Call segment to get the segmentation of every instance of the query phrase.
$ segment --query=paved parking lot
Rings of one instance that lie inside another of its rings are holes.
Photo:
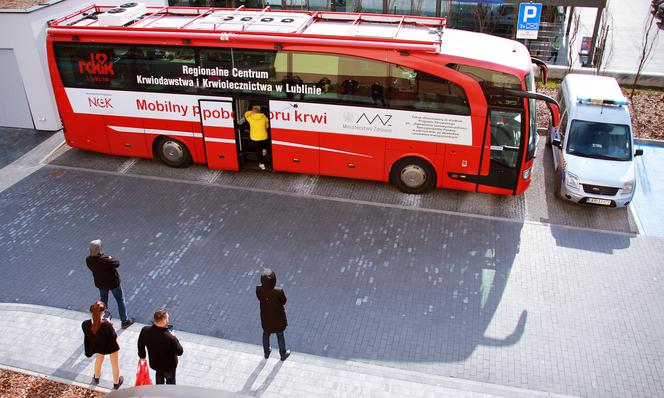
[[[283,192],[299,197],[324,198],[362,203],[375,203],[406,208],[427,209],[454,214],[467,214],[500,218],[520,222],[532,222],[620,232],[637,233],[637,226],[628,209],[614,209],[576,205],[558,200],[554,197],[552,157],[550,149],[544,147],[544,140],[540,140],[534,171],[533,183],[523,196],[504,196],[448,190],[437,190],[424,195],[409,195],[400,192],[390,184],[330,177],[253,171],[229,172],[208,169],[204,166],[195,165],[185,169],[168,168],[156,161],[115,157],[74,149],[64,148],[50,164],[59,166],[101,171],[119,175],[129,175],[185,181],[194,181],[201,184],[238,189],[248,189],[264,192]]]
[[[43,132],[30,129],[25,129],[4,127],[0,127],[0,147],[3,149],[0,152],[0,168],[1,168],[11,163],[54,134],[53,132]]]
[[[633,235],[628,213],[592,208],[596,218],[577,219],[562,212],[543,184],[528,191],[540,200],[438,191],[427,197],[406,196],[383,184],[283,174],[223,173],[198,167],[177,171],[149,161],[106,157],[69,150],[57,160],[0,194],[0,253],[5,261],[0,269],[0,301],[42,304],[82,311],[98,296],[83,261],[90,238],[102,237],[107,252],[121,258],[123,283],[131,312],[145,323],[156,306],[169,307],[176,329],[251,344],[259,351],[260,332],[254,288],[261,267],[273,266],[289,298],[287,340],[293,351],[339,359],[351,359],[378,365],[490,383],[590,397],[662,396],[664,387],[659,371],[664,365],[659,348],[664,342],[662,283],[658,267],[664,261],[663,239]],[[546,152],[541,151],[537,161],[548,162]],[[550,223],[546,220],[568,220],[568,224]],[[547,180],[548,169],[538,168]],[[622,223],[608,224],[611,217]]]

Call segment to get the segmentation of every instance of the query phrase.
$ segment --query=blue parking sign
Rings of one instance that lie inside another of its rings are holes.
[[[540,23],[542,4],[540,3],[521,3],[519,7],[519,12],[517,26],[517,39],[536,39],[538,32]]]

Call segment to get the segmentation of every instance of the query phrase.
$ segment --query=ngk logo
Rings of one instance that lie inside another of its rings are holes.
[[[91,53],[89,61],[79,61],[79,70],[81,74],[86,73],[94,75],[114,75],[113,65],[112,61],[107,63],[108,59],[107,55],[103,53],[99,53],[97,54]]]

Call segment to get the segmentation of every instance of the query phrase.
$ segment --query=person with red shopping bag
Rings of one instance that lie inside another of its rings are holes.
[[[153,325],[143,327],[139,335],[138,342],[138,355],[141,360],[145,360],[146,356],[146,347],[149,358],[149,364],[152,369],[156,371],[155,380],[157,384],[176,384],[176,370],[178,363],[178,356],[183,355],[183,349],[177,338],[173,333],[169,324],[169,313],[164,309],[158,309],[154,314]]]

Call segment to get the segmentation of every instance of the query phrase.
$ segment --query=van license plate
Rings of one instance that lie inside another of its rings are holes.
[[[592,198],[588,198],[587,201],[587,203],[599,205],[610,206],[611,204],[611,200],[603,199]]]

